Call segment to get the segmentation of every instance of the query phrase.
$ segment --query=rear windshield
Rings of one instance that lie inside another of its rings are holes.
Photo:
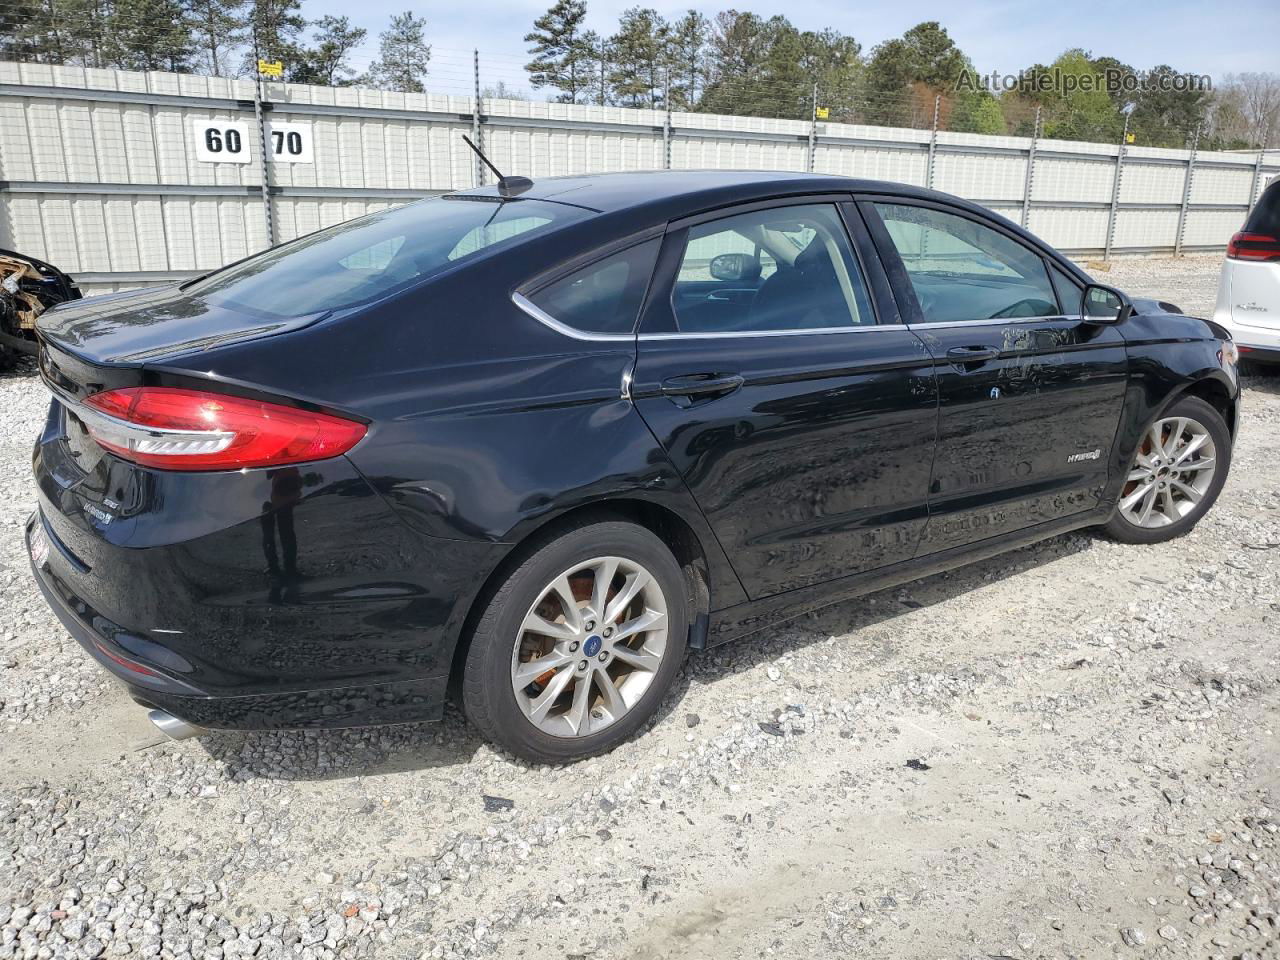
[[[183,292],[211,303],[274,317],[293,317],[362,305],[432,276],[469,257],[486,253],[590,215],[581,208],[536,200],[463,197],[455,196],[424,200],[337,225],[263,253],[189,285]]]
[[[1280,237],[1280,179],[1276,179],[1266,188],[1246,221],[1244,232]]]

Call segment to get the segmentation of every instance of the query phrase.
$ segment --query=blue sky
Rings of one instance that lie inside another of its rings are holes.
[[[1070,0],[1049,4],[1026,0],[997,0],[968,5],[950,0],[862,0],[857,5],[815,0],[740,0],[715,6],[693,5],[709,16],[730,5],[766,16],[783,11],[800,29],[818,29],[829,26],[856,37],[865,50],[923,20],[938,19],[982,72],[1010,73],[1034,62],[1048,62],[1066,48],[1080,46],[1098,55],[1109,54],[1143,69],[1164,62],[1182,70],[1208,73],[1216,78],[1240,71],[1280,71],[1280,0],[1235,0],[1226,4],[1203,0]],[[407,8],[426,18],[435,53],[429,89],[464,94],[470,87],[470,50],[481,49],[483,84],[523,85],[526,46],[521,39],[550,0],[511,2],[480,0],[420,6],[405,0],[365,0],[357,6],[338,0],[304,0],[304,13],[313,20],[327,13],[349,16],[356,25],[368,28],[370,39],[357,55],[355,66],[362,70],[377,53],[376,36],[392,14]],[[620,12],[640,0],[588,0],[588,25],[601,32],[610,32]],[[690,3],[649,3],[669,18],[680,15]]]

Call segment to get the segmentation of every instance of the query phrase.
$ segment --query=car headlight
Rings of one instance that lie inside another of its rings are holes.
[[[1233,369],[1238,365],[1239,359],[1239,352],[1236,344],[1232,341],[1224,341],[1218,352],[1218,357],[1220,364],[1224,367]]]

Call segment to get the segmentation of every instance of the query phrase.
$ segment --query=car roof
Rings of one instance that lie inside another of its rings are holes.
[[[564,176],[536,179],[531,187],[518,195],[522,198],[538,199],[578,205],[599,213],[643,212],[657,218],[671,219],[728,204],[793,195],[860,192],[885,193],[958,202],[955,197],[904,184],[829,175],[783,171],[715,170],[665,170]],[[457,192],[462,195],[500,197],[496,185]]]
[[[1052,247],[992,209],[953,195],[905,183],[790,171],[728,170],[662,170],[575,175],[537,179],[517,197],[579,206],[597,214],[582,223],[567,225],[560,231],[584,252],[608,239],[615,239],[672,221],[737,204],[796,196],[855,193],[935,201],[964,210],[986,220],[993,220],[1057,262],[1058,266],[1084,283],[1091,279],[1080,267]],[[451,195],[501,198],[497,185],[459,191]]]

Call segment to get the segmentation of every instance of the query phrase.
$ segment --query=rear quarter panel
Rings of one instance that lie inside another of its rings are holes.
[[[745,600],[738,581],[685,485],[623,391],[623,377],[635,364],[634,340],[594,341],[571,338],[540,323],[514,306],[509,293],[530,277],[530,263],[488,261],[481,269],[460,271],[358,315],[322,322],[304,331],[213,351],[200,362],[209,375],[238,387],[270,384],[273,391],[370,420],[369,434],[348,457],[412,531],[439,540],[501,545],[509,551],[546,523],[578,507],[620,499],[650,501],[676,514],[695,532],[707,557],[713,602],[728,605]],[[192,364],[165,370],[160,376],[187,378]],[[491,569],[470,571],[478,588]]]

